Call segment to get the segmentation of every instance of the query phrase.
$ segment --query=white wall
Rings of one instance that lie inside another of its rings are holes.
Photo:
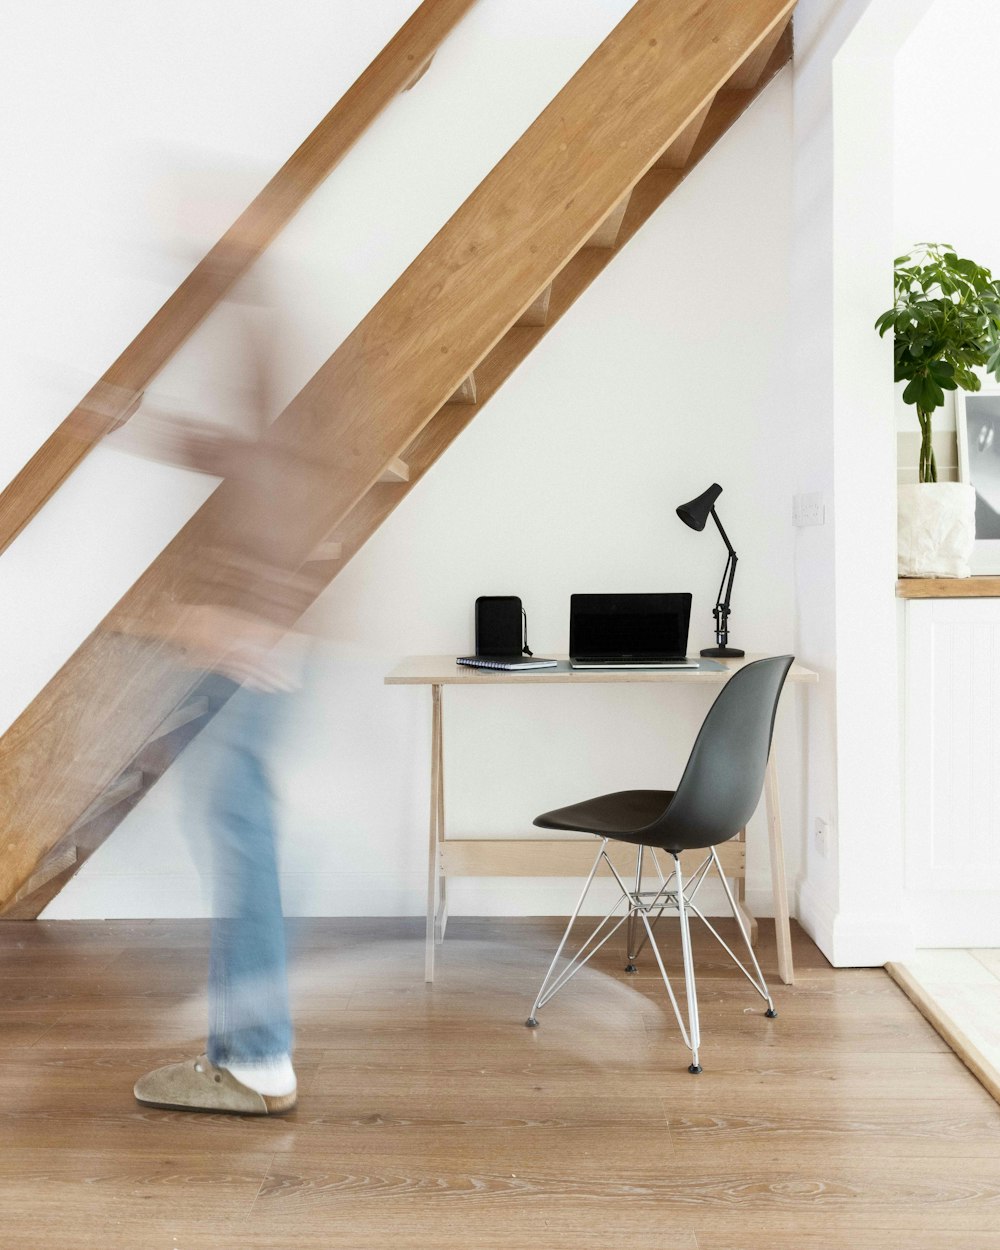
[[[995,205],[1000,178],[995,163],[996,119],[1000,112],[1000,83],[995,66],[995,50],[1000,39],[1000,11],[991,0],[936,0],[897,56],[895,65],[894,194],[894,254],[906,252],[918,241],[947,242],[1000,276],[1000,235]],[[956,478],[955,411],[953,397],[946,393],[946,403],[933,417],[940,479]],[[919,428],[913,407],[902,402],[900,386],[896,395],[897,429],[911,437],[901,440],[902,460],[912,471],[903,480],[917,481],[914,455]]]
[[[798,905],[799,918],[823,949],[831,953],[833,923],[839,904],[838,875],[837,744],[834,511],[833,359],[832,354],[833,59],[864,7],[862,2],[829,5],[826,0],[801,0],[796,10],[793,112],[793,220],[788,391],[799,416],[790,443],[796,491],[822,494],[826,509],[826,525],[796,530],[794,555],[797,649],[820,674],[820,684],[810,693],[805,716],[805,823]],[[812,835],[816,819],[824,819],[835,834],[822,855]]]
[[[802,535],[796,557],[802,644],[822,655],[823,686],[810,708],[807,811],[822,814],[821,803],[831,811],[834,833],[825,853],[810,839],[800,899],[800,918],[836,965],[880,963],[907,955],[913,940],[902,909],[903,859],[900,804],[895,569],[895,435],[890,344],[876,338],[872,322],[892,299],[894,59],[928,6],[930,0],[804,0],[797,9],[798,48],[796,62],[796,353],[799,394],[817,410],[815,424],[804,425],[798,460],[802,489],[825,489],[831,506],[833,526]]]
[[[992,711],[991,666],[978,651],[996,632],[997,605],[991,600],[908,602],[905,606],[904,728],[906,736],[906,908],[919,946],[990,945],[997,941],[996,809],[990,807]],[[894,246],[899,253],[919,240],[947,241],[1000,276],[1000,226],[995,207],[1000,178],[996,166],[996,119],[1000,110],[1000,85],[995,67],[995,51],[1000,35],[1000,10],[987,0],[936,0],[896,58]],[[956,477],[955,408],[950,396],[946,407],[933,414],[939,476]],[[900,401],[897,387],[897,418],[903,462],[914,463],[917,425],[912,408]],[[901,468],[901,480],[916,481],[915,471]],[[933,152],[933,171],[928,175],[928,154]]]
[[[471,645],[471,607],[478,593],[518,593],[526,601],[535,652],[566,649],[569,594],[576,590],[691,589],[696,597],[692,646],[706,645],[724,552],[715,535],[691,533],[674,516],[673,507],[717,479],[725,487],[719,510],[741,556],[732,637],[750,651],[791,650],[796,632],[791,493],[798,480],[790,452],[802,419],[785,381],[790,244],[791,80],[787,70],[553,332],[333,585],[310,616],[326,637],[277,760],[285,839],[285,896],[290,913],[416,913],[423,909],[429,701],[426,692],[384,688],[381,677],[404,653],[462,651]],[[295,222],[267,262],[268,285],[278,296],[287,398],[368,308],[628,7],[627,2],[482,0],[415,92],[396,103]],[[449,826],[457,834],[525,832],[535,812],[604,787],[671,784],[707,704],[701,692],[618,689],[446,692]],[[206,908],[184,835],[190,775],[207,744],[196,745],[50,907],[48,916],[200,915]],[[202,485],[106,450],[100,479],[95,456],[0,564],[0,576],[27,578],[49,556],[72,517],[95,506],[103,482],[141,479],[167,529],[190,509]],[[54,643],[34,637],[32,621],[52,603],[39,590],[12,626],[8,647],[30,669],[8,700],[8,721],[130,578],[158,541],[153,520],[107,558],[91,532],[76,553],[95,585],[91,604]],[[266,110],[275,133],[290,89],[312,95],[312,122],[365,62],[354,43],[339,62],[342,12],[307,8],[298,40],[324,48],[335,66],[284,67],[288,83],[269,92]],[[451,893],[452,912],[563,911],[569,882],[462,882]],[[799,694],[789,692],[778,728],[790,876],[799,872],[804,834]],[[163,376],[157,389],[198,408],[211,399],[204,378],[213,326]],[[85,388],[148,310],[119,285],[104,300],[130,306],[98,347],[77,350]],[[751,828],[750,902],[766,914],[770,895],[762,824]],[[24,41],[38,82],[25,72],[22,91],[59,92],[61,80],[39,38]],[[245,20],[243,70],[251,82],[273,32]],[[350,25],[395,26],[405,5],[352,5]],[[190,65],[156,65],[167,95],[186,90]],[[44,259],[45,241],[26,213],[18,225],[29,256]],[[287,123],[286,150],[304,130],[302,105]],[[220,141],[222,150],[247,151],[246,134]],[[72,571],[64,560],[52,577],[64,592]],[[21,347],[44,340],[42,314]],[[113,39],[113,8],[96,7]],[[47,408],[51,427],[71,404]],[[193,130],[169,138],[190,145]],[[46,132],[48,151],[62,141]]]
[[[1000,112],[1000,77],[996,72],[996,50],[1000,36],[1000,8],[990,0],[934,0],[895,59],[894,179],[895,187],[893,221],[894,243],[900,253],[923,240],[952,243],[964,257],[968,255],[1000,276],[1000,235],[996,207],[1000,176],[996,163],[996,120]]]
[[[797,11],[799,41],[796,81],[796,254],[799,381],[824,411],[815,431],[800,441],[804,489],[825,487],[832,492],[833,529],[803,536],[797,555],[802,633],[823,653],[829,678],[810,710],[809,741],[825,748],[809,758],[807,810],[826,802],[835,810],[833,846],[824,855],[810,842],[800,900],[800,918],[835,965],[879,963],[909,955],[914,931],[904,903],[904,853],[901,818],[897,606],[892,599],[895,576],[895,418],[890,341],[878,341],[871,324],[892,299],[891,258],[918,239],[942,237],[971,252],[955,233],[972,214],[953,215],[942,189],[957,182],[939,167],[931,179],[916,172],[926,154],[958,141],[962,160],[971,155],[956,137],[980,109],[990,115],[983,76],[955,63],[956,47],[990,46],[985,7],[916,0],[803,0]],[[926,194],[933,211],[915,202]]]

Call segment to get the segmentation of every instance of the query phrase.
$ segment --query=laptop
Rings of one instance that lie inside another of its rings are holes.
[[[686,656],[692,597],[690,593],[659,593],[655,594],[575,594],[571,596],[570,637],[570,660],[573,669],[700,668],[700,661]]]

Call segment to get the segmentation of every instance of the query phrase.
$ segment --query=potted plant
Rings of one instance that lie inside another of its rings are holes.
[[[932,441],[932,413],[944,404],[944,391],[978,391],[982,383],[974,370],[982,367],[1000,379],[1000,281],[994,281],[990,270],[958,255],[950,245],[926,243],[894,261],[895,303],[875,323],[880,336],[893,329],[896,382],[906,382],[902,399],[915,407],[920,428],[919,485],[899,487],[899,573],[904,576],[969,576],[969,562],[975,538],[975,492],[971,486],[959,483],[939,483]]]

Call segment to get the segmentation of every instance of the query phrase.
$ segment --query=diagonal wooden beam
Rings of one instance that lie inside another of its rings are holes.
[[[422,75],[437,48],[476,0],[425,0],[235,222],[0,495],[0,549],[2,553],[101,438],[119,426],[136,407],[141,394],[201,322],[263,252],[388,104]]]

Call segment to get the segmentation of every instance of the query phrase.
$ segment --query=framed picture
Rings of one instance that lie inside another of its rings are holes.
[[[986,574],[1000,574],[1000,389],[970,393],[958,391],[956,395],[956,422],[958,447],[959,479],[974,486],[976,495],[976,542],[971,564],[973,573]]]

